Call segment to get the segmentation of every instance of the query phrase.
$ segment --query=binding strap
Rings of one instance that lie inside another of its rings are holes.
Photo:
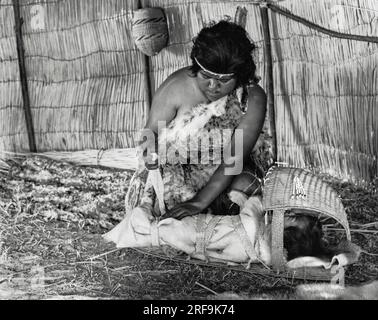
[[[161,173],[159,168],[156,169],[148,171],[147,183],[151,184],[155,191],[156,197],[157,198],[160,212],[160,216],[164,215],[166,211],[164,200],[164,184]]]
[[[196,236],[195,253],[198,254],[202,254],[205,258],[206,259],[205,237],[205,231],[207,226],[206,219],[206,215],[200,214],[196,216]]]
[[[235,230],[237,233],[247,254],[250,259],[255,259],[257,258],[257,254],[254,248],[254,244],[252,244],[243,225],[241,220],[240,215],[234,215],[233,217],[232,215],[232,220]]]
[[[204,214],[200,214],[196,216],[196,230],[197,234],[196,241],[195,253],[203,255],[206,260],[207,260],[206,249],[211,238],[214,232],[215,228],[218,224],[222,218],[222,216],[214,216],[207,224],[206,221],[206,215]]]
[[[205,232],[205,246],[207,247],[208,244],[213,235],[215,228],[218,224],[222,218],[222,216],[220,215],[216,215],[211,219],[207,225]]]
[[[272,264],[273,268],[277,271],[284,271],[286,263],[285,259],[283,255],[283,243],[284,221],[284,210],[277,210],[273,212],[272,225]]]
[[[159,221],[155,220],[151,222],[151,225],[150,230],[151,234],[152,246],[156,246],[156,247],[160,246],[159,231],[158,226],[158,222]]]

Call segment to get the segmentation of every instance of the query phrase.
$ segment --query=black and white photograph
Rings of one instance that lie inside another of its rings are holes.
[[[127,313],[136,317],[207,317],[240,318],[241,302],[263,300],[378,300],[378,0],[0,0],[0,300],[67,300],[138,301]]]

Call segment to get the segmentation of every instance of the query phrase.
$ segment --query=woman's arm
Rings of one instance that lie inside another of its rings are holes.
[[[237,162],[243,167],[243,163],[249,156],[261,132],[264,122],[266,114],[266,95],[264,91],[261,87],[255,86],[249,90],[248,105],[247,111],[239,125],[236,129],[242,130],[242,152],[233,156],[235,162],[230,165],[231,157],[231,152],[225,152],[226,156],[228,155],[214,173],[205,187],[198,192],[192,199],[177,206],[170,211],[169,215],[179,219],[191,215],[199,213],[211,204],[231,183],[234,177],[242,172],[235,172],[235,174],[227,174],[227,168],[230,172]],[[236,141],[237,137],[234,133],[229,147],[234,153],[235,147],[235,143],[240,143],[240,141]]]
[[[164,121],[168,124],[175,116],[177,111],[178,106],[176,102],[177,99],[172,92],[171,88],[163,84],[157,91],[153,98],[149,115],[148,119],[145,126],[145,129],[151,129],[154,133],[158,133],[158,121]]]
[[[178,106],[176,102],[177,98],[172,87],[172,75],[157,90],[153,98],[147,122],[141,133],[139,145],[143,154],[143,159],[147,168],[150,169],[156,169],[158,165],[157,161],[153,159],[151,153],[158,153],[158,121],[165,121],[167,125],[175,116],[177,112]]]

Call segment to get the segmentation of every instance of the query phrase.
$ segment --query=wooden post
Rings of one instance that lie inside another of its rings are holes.
[[[260,9],[264,38],[264,45],[266,68],[267,90],[268,106],[268,110],[270,129],[272,136],[273,161],[276,162],[277,160],[277,140],[276,127],[275,116],[274,95],[273,72],[272,54],[270,33],[269,24],[268,7],[260,5]]]
[[[145,84],[147,93],[148,103],[148,108],[151,109],[152,99],[151,79],[150,74],[150,60],[148,56],[146,54],[145,56]]]
[[[15,23],[15,30],[17,45],[18,60],[21,85],[23,99],[24,109],[25,118],[28,136],[30,152],[37,152],[32,115],[31,112],[26,72],[25,63],[24,48],[22,36],[22,27],[23,19],[21,18],[20,11],[19,0],[13,0],[13,4]]]
[[[150,60],[149,56],[144,54],[144,63],[145,71],[144,69],[145,75],[145,86],[147,93],[147,98],[148,100],[147,103],[149,111],[151,109],[152,99],[152,90],[151,86],[150,69]],[[137,8],[140,9],[147,7],[144,0],[139,0],[138,3]]]

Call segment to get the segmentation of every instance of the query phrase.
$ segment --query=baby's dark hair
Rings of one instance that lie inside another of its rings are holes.
[[[322,228],[320,221],[315,217],[307,215],[303,215],[296,218],[294,218],[298,221],[298,225],[290,225],[284,229],[284,247],[287,251],[287,259],[288,261],[298,257],[304,256],[308,256],[323,257],[329,254],[324,245],[323,235]]]
[[[194,58],[195,58],[207,69],[214,72],[226,74],[231,73],[235,73],[236,87],[246,86],[252,82],[258,83],[259,79],[256,75],[256,66],[252,58],[252,54],[256,47],[248,35],[245,29],[237,24],[226,20],[222,20],[217,23],[212,23],[202,29],[194,40],[194,45],[191,52],[192,65],[190,69],[195,76],[201,69]]]

